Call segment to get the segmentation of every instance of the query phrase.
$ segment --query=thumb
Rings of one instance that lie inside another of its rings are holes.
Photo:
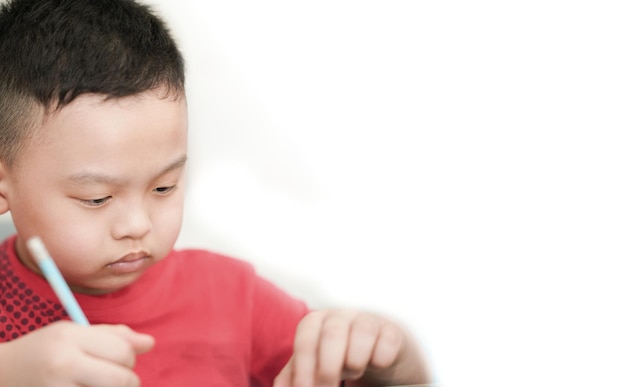
[[[133,330],[133,335],[126,337],[135,351],[136,354],[140,354],[145,353],[149,351],[153,348],[155,343],[155,339],[151,335],[135,332]]]
[[[147,352],[152,349],[155,343],[155,339],[150,335],[137,332],[125,325],[97,325],[98,329],[102,329],[119,336],[128,342],[131,346],[136,354],[141,354]]]

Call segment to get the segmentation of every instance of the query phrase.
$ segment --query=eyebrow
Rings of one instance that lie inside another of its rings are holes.
[[[67,180],[74,183],[81,184],[103,184],[122,185],[125,181],[116,177],[96,172],[85,171],[70,175]],[[186,164],[187,159],[187,155],[182,155],[164,168],[155,175],[155,178],[162,176],[168,173],[181,168]]]

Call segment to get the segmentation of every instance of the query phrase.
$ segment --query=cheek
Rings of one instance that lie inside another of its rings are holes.
[[[83,243],[93,243],[91,240],[94,228],[98,227],[98,223],[91,221],[87,221],[82,217],[78,215],[62,202],[56,201],[26,201],[19,203],[12,208],[12,212],[16,227],[23,237],[28,237],[36,235],[42,237],[47,244],[57,241],[61,242],[65,245],[74,245]]]
[[[64,240],[74,245],[78,250],[79,246],[81,251],[102,249],[104,242],[110,235],[110,220],[103,214],[90,214],[89,211],[78,211],[72,212],[68,211],[64,216],[64,219],[58,223],[59,235],[59,239],[64,238]]]
[[[83,266],[88,261],[96,261],[95,264],[99,264],[96,259],[106,253],[103,243],[105,239],[97,222],[75,222],[69,221],[59,223],[55,230],[51,230],[47,235],[51,236],[49,244],[50,253],[56,255],[54,259],[61,259],[69,265]]]
[[[182,225],[183,211],[183,202],[182,198],[171,198],[176,200],[173,200],[168,207],[156,212],[153,216],[153,228],[154,236],[165,254],[167,254],[174,244],[179,234]]]

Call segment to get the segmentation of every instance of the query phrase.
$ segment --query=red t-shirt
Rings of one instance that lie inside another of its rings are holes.
[[[293,298],[256,274],[250,264],[203,250],[181,250],[171,252],[167,258],[152,267],[135,283],[117,292],[100,296],[77,294],[76,298],[91,323],[125,324],[137,331],[153,335],[156,340],[155,347],[149,352],[138,356],[135,370],[140,377],[144,386],[270,386],[273,379],[290,357],[296,325],[308,310],[304,303]],[[0,341],[11,340],[54,321],[68,318],[45,279],[26,268],[16,257],[14,235],[0,244]]]

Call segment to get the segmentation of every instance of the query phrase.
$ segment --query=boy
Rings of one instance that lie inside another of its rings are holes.
[[[256,275],[247,263],[201,250],[172,250],[182,223],[184,172],[187,155],[187,118],[182,57],[163,23],[145,7],[130,0],[12,0],[0,8],[0,213],[11,212],[17,234],[4,241],[0,248],[0,385],[49,386],[156,386],[242,385],[265,386],[336,386],[343,379],[354,386],[423,383],[429,379],[418,347],[402,327],[378,315],[346,310],[307,311],[307,307]],[[43,239],[92,325],[87,327],[70,322],[26,247],[26,241],[36,234]]]

